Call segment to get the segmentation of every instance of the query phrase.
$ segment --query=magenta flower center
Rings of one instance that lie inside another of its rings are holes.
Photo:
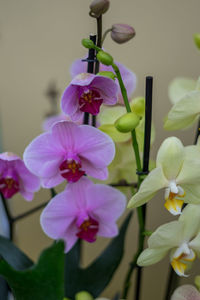
[[[103,101],[103,100],[101,97],[99,92],[95,90],[89,89],[85,90],[84,90],[82,94],[80,94],[79,99],[79,106],[81,111],[86,112],[87,112],[93,115],[97,115],[99,113],[100,107]]]
[[[19,191],[19,183],[18,181],[13,179],[14,178],[7,177],[5,178],[1,178],[0,181],[0,191],[6,199],[10,198]]]
[[[76,234],[80,239],[86,240],[86,241],[91,243],[95,241],[96,241],[96,235],[99,229],[99,223],[95,220],[90,217],[87,219],[78,227],[80,231]]]
[[[59,168],[60,170],[61,176],[68,180],[68,182],[76,182],[86,173],[82,170],[81,169],[81,163],[77,161],[72,159],[69,159],[63,162],[62,163]]]

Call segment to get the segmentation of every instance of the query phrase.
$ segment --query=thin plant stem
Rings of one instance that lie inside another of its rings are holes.
[[[112,66],[116,74],[120,87],[124,102],[127,112],[131,112],[131,108],[129,104],[127,93],[126,89],[123,82],[119,69],[114,63]],[[134,129],[131,133],[132,137],[132,145],[134,150],[136,162],[137,167],[137,171],[140,172],[142,171],[141,162],[140,158],[139,149],[136,136],[135,130]],[[140,179],[140,175],[138,175],[139,182],[143,179]]]
[[[101,48],[102,44],[102,15],[101,15],[96,19],[97,21],[97,47]],[[95,73],[96,75],[99,71],[99,62],[97,59],[95,66]]]
[[[106,30],[103,35],[102,40],[102,44],[103,44],[108,33],[112,31],[112,28],[110,28]]]

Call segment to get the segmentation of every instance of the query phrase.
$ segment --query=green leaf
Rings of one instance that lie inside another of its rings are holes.
[[[0,256],[9,264],[15,269],[18,270],[23,270],[28,268],[32,266],[33,265],[33,261],[29,258],[7,238],[2,236],[0,236]]]
[[[64,241],[60,241],[55,243],[50,247],[43,251],[38,261],[38,263],[26,270],[20,271],[13,268],[3,257],[0,261],[0,273],[8,282],[12,290],[16,300],[34,300],[32,299],[42,300],[46,299],[51,300],[63,300],[64,296]]]
[[[125,220],[122,225],[120,229],[119,235],[112,240],[107,247],[95,261],[85,269],[79,267],[80,249],[80,242],[76,243],[76,244],[69,253],[66,254],[65,263],[65,296],[74,299],[76,293],[83,290],[88,292],[94,297],[100,296],[100,294],[110,282],[122,259],[124,252],[124,244],[125,236],[132,214],[131,212]]]

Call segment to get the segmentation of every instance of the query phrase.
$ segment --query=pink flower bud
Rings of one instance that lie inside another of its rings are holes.
[[[135,36],[136,32],[135,32],[134,28],[126,24],[114,24],[113,26],[112,24],[111,37],[115,42],[120,44],[124,43],[128,41]]]
[[[91,13],[92,13],[97,17],[98,17],[103,14],[106,13],[109,8],[110,3],[109,0],[93,0],[90,6]]]

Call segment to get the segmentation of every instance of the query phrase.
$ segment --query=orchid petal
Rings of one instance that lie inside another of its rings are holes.
[[[148,266],[154,264],[158,262],[164,258],[168,251],[168,249],[164,248],[159,248],[153,249],[147,248],[142,252],[138,258],[137,263],[140,266]]]
[[[176,178],[180,171],[183,163],[184,157],[184,148],[181,142],[178,138],[174,137],[170,137],[166,139],[165,139],[161,146],[160,147],[157,156],[156,164],[157,166],[161,166],[164,174],[167,179],[172,180]]]
[[[165,123],[164,127],[168,130],[175,130],[187,127],[188,126],[195,122],[196,119],[200,112],[200,92],[198,91],[192,91],[184,96],[184,97],[174,105],[168,114],[168,119],[171,124],[170,123],[171,126],[169,128],[169,124]]]
[[[184,209],[181,216],[179,217],[179,221],[183,222],[184,224],[184,237],[186,241],[188,241],[192,238],[198,233],[200,226],[200,205],[198,205],[188,204]]]
[[[152,198],[153,198],[157,191],[163,188],[168,186],[168,182],[165,177],[161,168],[160,167],[151,171],[149,174],[142,183],[139,190],[130,200],[128,204],[128,208],[132,208],[140,206],[144,204],[150,200]]]
[[[148,242],[148,246],[151,248],[164,248],[169,249],[179,245],[182,240],[183,236],[183,231],[184,227],[182,223],[178,221],[172,221],[172,222],[165,224],[161,226],[149,237]]]
[[[200,204],[200,185],[194,184],[181,184],[181,186],[183,189],[185,193],[184,198],[184,202],[187,203],[196,204]]]
[[[200,232],[199,232],[194,239],[189,242],[189,246],[194,250],[198,252],[196,253],[200,253]]]
[[[32,141],[25,150],[24,155],[24,161],[28,169],[34,174],[40,177],[46,177],[47,173],[50,177],[57,173],[57,169],[61,162],[62,162],[63,158],[57,155],[57,147],[55,142],[52,137],[51,133],[43,133]]]
[[[200,165],[200,152],[198,146],[187,146],[189,147],[185,147],[185,156],[181,171],[177,177],[176,179],[177,183],[182,184],[191,184],[200,183],[200,171],[199,173]]]
[[[169,97],[172,103],[174,104],[176,103],[189,92],[195,90],[196,86],[196,81],[192,79],[186,78],[175,78],[171,83],[169,86]]]

